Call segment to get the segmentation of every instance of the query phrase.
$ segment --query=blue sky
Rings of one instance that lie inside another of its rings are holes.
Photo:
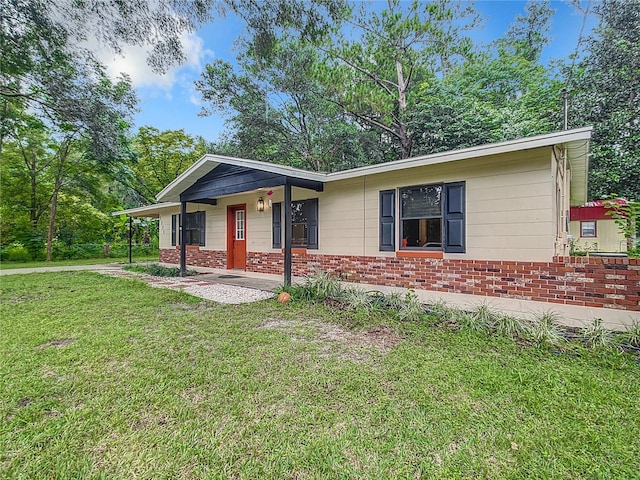
[[[184,65],[172,69],[164,75],[153,74],[144,62],[146,52],[141,48],[127,48],[124,57],[105,58],[109,71],[113,74],[123,71],[130,75],[140,100],[140,111],[135,118],[135,127],[146,125],[162,129],[184,129],[187,134],[203,136],[207,141],[216,141],[224,128],[224,118],[217,116],[199,117],[200,99],[192,86],[207,62],[217,58],[233,61],[236,55],[233,42],[242,32],[242,23],[236,18],[231,16],[224,19],[218,19],[193,34],[183,36],[182,40],[188,59]],[[551,59],[566,57],[574,52],[584,16],[564,1],[552,1],[551,6],[556,10],[551,31],[552,41],[543,54],[543,63]],[[516,15],[524,13],[525,2],[520,0],[480,0],[474,5],[484,19],[483,28],[470,34],[475,42],[488,43],[504,34]],[[586,36],[595,25],[597,19],[590,14],[584,32]]]

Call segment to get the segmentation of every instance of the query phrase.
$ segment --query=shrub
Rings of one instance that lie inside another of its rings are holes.
[[[482,302],[476,309],[473,314],[478,325],[485,329],[488,329],[492,327],[497,317],[491,310],[488,304]]]
[[[447,304],[444,300],[439,300],[432,305],[430,311],[435,315],[445,322],[453,322],[457,323],[458,316],[461,314],[460,310]]]
[[[350,309],[360,311],[369,312],[375,309],[377,303],[369,292],[356,288],[350,288],[342,292],[342,298]]]
[[[614,342],[614,338],[613,333],[602,325],[602,320],[598,318],[595,318],[591,325],[583,329],[582,332],[585,343],[587,347],[594,349],[612,346]]]
[[[559,327],[556,320],[556,315],[551,312],[545,312],[540,318],[533,322],[528,332],[531,339],[539,345],[556,345],[560,343],[563,338]]]
[[[0,249],[0,260],[10,262],[25,262],[30,261],[33,259],[30,253],[22,244],[18,243],[13,243],[8,246]]]
[[[408,290],[404,297],[404,300],[398,314],[399,318],[404,321],[419,321],[423,319],[425,314],[425,307],[419,300],[416,294],[413,290]]]
[[[512,338],[525,337],[529,329],[529,322],[524,319],[509,315],[497,315],[493,323],[493,327],[497,334]]]
[[[125,265],[122,269],[135,272],[148,274],[153,276],[168,277],[176,277],[180,276],[180,268],[176,267],[166,267],[158,264],[138,265]],[[189,274],[194,272],[186,272]]]
[[[634,320],[632,324],[626,328],[626,331],[622,335],[622,341],[633,347],[640,348],[640,323],[638,320]]]
[[[340,296],[342,289],[338,277],[330,272],[325,272],[315,267],[311,275],[307,276],[305,284],[308,287],[313,290],[318,300],[323,300],[327,298],[336,298]]]
[[[467,330],[478,333],[487,330],[487,324],[477,315],[473,312],[469,312],[457,311],[456,314],[455,321],[459,326],[462,330]]]

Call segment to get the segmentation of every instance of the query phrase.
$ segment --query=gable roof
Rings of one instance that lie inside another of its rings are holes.
[[[586,201],[589,146],[592,126],[553,133],[425,155],[331,173],[313,172],[292,167],[253,160],[210,154],[205,155],[163,189],[157,196],[158,204],[116,212],[113,215],[125,213],[150,216],[165,208],[175,208],[184,192],[192,192],[199,181],[214,179],[216,168],[222,174],[229,171],[242,172],[237,176],[257,174],[263,183],[276,178],[280,185],[285,181],[306,188],[310,185],[318,191],[324,183],[418,167],[472,159],[487,156],[522,151],[541,147],[558,146],[565,147],[571,170],[570,200],[572,205],[581,205]],[[250,191],[254,183],[243,188],[240,184],[228,191]],[[198,194],[194,193],[185,201],[191,201],[191,196],[195,198]]]
[[[588,166],[588,143],[591,136],[592,127],[575,129],[530,137],[409,158],[332,173],[313,172],[292,167],[253,160],[210,154],[205,155],[162,190],[156,197],[159,202],[179,202],[181,194],[203,177],[222,165],[230,165],[247,169],[270,173],[284,177],[323,183],[423,166],[439,164],[497,154],[513,152],[554,145],[567,145],[572,174],[571,188],[572,192],[571,198],[573,203],[583,203],[586,199],[586,181]]]

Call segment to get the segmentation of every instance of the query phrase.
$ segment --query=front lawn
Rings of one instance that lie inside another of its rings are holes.
[[[0,478],[234,478],[315,479],[338,478],[640,478],[640,365],[635,357],[613,353],[597,354],[578,350],[570,355],[517,346],[513,341],[410,323],[374,321],[363,330],[350,330],[347,314],[321,306],[270,301],[236,306],[215,304],[173,291],[152,288],[136,280],[106,277],[92,272],[2,276],[0,318]]]

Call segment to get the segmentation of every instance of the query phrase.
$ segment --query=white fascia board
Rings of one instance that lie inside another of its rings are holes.
[[[531,137],[461,149],[405,159],[328,174],[325,181],[334,181],[369,175],[383,173],[410,168],[471,159],[486,156],[525,150],[577,141],[589,141],[593,127],[582,128]]]
[[[205,155],[214,161],[232,165],[245,167],[267,172],[303,179],[323,182],[327,180],[327,174],[325,173],[308,171],[288,166],[264,162],[254,160],[214,155]]]
[[[143,217],[147,216],[151,217],[158,216],[160,210],[169,208],[173,208],[180,207],[180,202],[166,202],[134,208],[113,212],[112,211],[112,216],[117,216],[125,214],[130,216],[139,217]]]
[[[158,202],[165,201],[174,202],[179,200],[179,195],[190,186],[194,184],[197,180],[211,171],[220,164],[210,160],[209,155],[205,155],[181,174],[156,195],[156,199]]]

